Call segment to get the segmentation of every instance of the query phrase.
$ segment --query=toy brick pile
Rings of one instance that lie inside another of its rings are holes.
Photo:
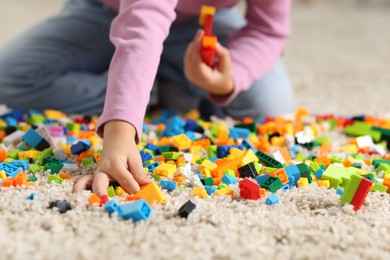
[[[348,203],[353,205],[355,210],[360,210],[369,192],[388,192],[390,187],[390,119],[386,119],[364,116],[349,118],[330,115],[311,115],[306,109],[298,109],[294,116],[256,119],[246,118],[241,121],[235,121],[230,118],[223,120],[213,117],[211,121],[201,120],[197,111],[191,111],[184,117],[180,117],[167,109],[151,117],[146,118],[139,148],[144,168],[155,182],[144,186],[135,194],[128,194],[119,186],[114,184],[107,189],[107,196],[100,197],[92,193],[88,200],[90,204],[98,204],[110,214],[116,213],[120,217],[135,221],[150,219],[154,203],[165,204],[166,200],[163,190],[171,191],[176,190],[192,189],[193,196],[204,198],[211,196],[230,196],[237,200],[258,200],[270,205],[278,203],[279,198],[275,193],[288,191],[293,188],[302,188],[311,185],[335,190],[340,196],[340,205]],[[0,189],[7,189],[12,186],[22,190],[27,185],[32,189],[41,182],[53,182],[59,185],[75,173],[80,174],[83,168],[98,165],[102,147],[102,141],[95,133],[97,118],[88,116],[70,116],[55,110],[31,111],[10,110],[3,106],[0,110]],[[333,142],[329,137],[335,130],[348,136],[348,143],[341,145]],[[71,209],[70,204],[66,201],[52,201],[49,206],[58,208],[61,214]],[[179,211],[180,217],[187,217],[196,205],[189,200]],[[33,193],[27,199],[33,200],[37,194]]]

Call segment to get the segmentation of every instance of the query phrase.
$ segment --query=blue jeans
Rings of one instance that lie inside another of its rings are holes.
[[[0,48],[0,102],[14,108],[33,109],[57,109],[70,113],[83,113],[98,114],[102,112],[107,82],[107,78],[104,73],[108,68],[115,49],[109,39],[109,33],[110,25],[117,13],[99,3],[89,0],[69,0],[60,14],[41,23],[22,34]],[[160,99],[169,104],[178,104],[177,110],[188,110],[188,104],[195,104],[207,95],[203,91],[189,83],[186,79],[183,72],[183,57],[186,47],[193,37],[198,27],[196,19],[186,23],[172,26],[170,34],[164,43],[164,49],[156,79]],[[234,117],[241,118],[247,116],[257,117],[267,115],[273,115],[291,112],[292,108],[292,92],[286,71],[281,61],[278,61],[270,72],[254,83],[248,91],[242,93],[228,106],[224,109],[226,113]],[[244,25],[245,21],[235,9],[220,10],[215,17],[214,33],[217,34],[222,43],[226,43],[227,36]],[[171,94],[176,92],[180,93],[180,99],[173,99]],[[168,87],[175,92],[167,91]]]

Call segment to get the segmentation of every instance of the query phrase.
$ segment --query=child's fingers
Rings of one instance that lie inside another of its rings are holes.
[[[128,163],[131,173],[133,176],[136,182],[141,186],[151,182],[151,181],[147,176],[147,175],[144,171],[143,167],[142,166],[142,161],[138,154],[128,159]]]
[[[134,178],[132,174],[128,171],[127,166],[123,165],[120,165],[112,167],[112,172],[111,176],[118,182],[127,193],[132,194],[137,192],[140,190],[140,186]]]
[[[218,42],[217,41],[216,48],[216,53],[218,57],[219,60],[217,66],[220,71],[224,71],[231,67],[231,62],[230,53],[228,49],[224,47]]]
[[[94,177],[93,175],[84,175],[79,178],[74,185],[73,190],[73,192],[80,192],[87,189],[87,188],[91,186],[93,181]]]
[[[99,197],[103,195],[107,195],[107,189],[109,185],[109,177],[106,173],[102,172],[96,172],[94,176],[92,187],[93,192],[97,194]]]

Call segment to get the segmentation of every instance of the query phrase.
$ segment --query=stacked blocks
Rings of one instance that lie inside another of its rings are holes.
[[[215,63],[216,50],[216,46],[218,39],[216,35],[212,35],[212,29],[215,12],[215,7],[203,5],[201,9],[199,23],[202,26],[204,26],[204,34],[203,38],[201,42],[201,57],[204,62],[210,67],[214,67]]]
[[[372,184],[372,182],[356,174],[352,174],[354,175],[351,175],[351,179],[348,185],[340,199],[342,204],[348,203],[352,204],[354,206],[354,210],[359,210],[363,204],[367,195],[371,188]]]

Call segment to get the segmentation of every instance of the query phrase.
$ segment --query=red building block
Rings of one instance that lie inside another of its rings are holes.
[[[350,204],[351,204],[354,206],[354,210],[356,211],[360,209],[364,202],[370,190],[373,183],[367,179],[365,178],[363,178],[360,183],[358,187]]]
[[[259,185],[247,179],[245,179],[239,182],[240,196],[247,199],[256,200],[260,199],[260,189]]]

